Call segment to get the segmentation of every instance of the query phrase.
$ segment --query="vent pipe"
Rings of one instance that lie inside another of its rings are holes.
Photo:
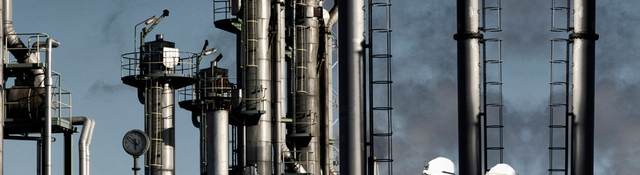
[[[71,117],[71,121],[73,125],[82,125],[83,127],[78,144],[79,148],[79,175],[90,175],[90,145],[92,140],[94,128],[95,126],[95,122],[89,118],[81,116],[82,117]]]
[[[364,92],[362,91],[363,83],[362,77],[363,71],[363,65],[364,23],[364,4],[363,0],[344,0],[339,2],[338,10],[345,15],[339,21],[339,44],[341,48],[339,50],[339,102],[339,114],[340,118],[339,122],[340,146],[340,173],[347,175],[363,175],[364,165],[363,122],[363,105],[362,96]]]
[[[483,174],[481,167],[481,131],[480,114],[481,102],[480,98],[481,94],[479,86],[480,84],[480,57],[479,42],[483,37],[479,30],[479,7],[478,0],[457,0],[457,33],[454,37],[458,43],[457,71],[458,75],[458,126],[459,166],[460,174],[469,175],[479,175]]]
[[[273,84],[274,88],[273,95],[275,102],[274,101],[273,122],[273,128],[272,135],[274,142],[273,146],[274,164],[274,173],[278,175],[284,173],[283,151],[282,148],[286,147],[285,140],[285,125],[281,119],[286,118],[287,110],[286,112],[287,80],[287,68],[285,59],[286,55],[285,51],[286,43],[285,8],[285,0],[276,0],[273,5],[274,17],[271,19],[276,19],[272,23],[275,27],[275,43],[272,47],[273,59],[272,57],[273,65]]]
[[[573,40],[573,71],[572,106],[572,111],[573,115],[572,122],[572,134],[571,138],[572,148],[571,159],[571,175],[594,175],[594,116],[595,76],[595,42],[598,38],[596,31],[596,0],[574,0],[574,29],[572,34],[570,34],[570,39]]]

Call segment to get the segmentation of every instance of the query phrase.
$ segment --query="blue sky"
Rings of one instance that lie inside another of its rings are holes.
[[[120,144],[123,133],[134,128],[142,128],[142,106],[137,101],[135,90],[120,83],[119,67],[120,54],[131,51],[133,39],[133,25],[168,8],[172,14],[154,30],[165,34],[165,39],[175,41],[182,51],[196,51],[201,48],[204,39],[209,39],[212,46],[218,48],[226,57],[222,65],[234,65],[230,60],[235,56],[234,36],[212,28],[211,0],[168,1],[150,0],[60,0],[53,1],[15,0],[15,24],[18,32],[44,32],[50,34],[63,44],[54,52],[56,70],[64,75],[64,83],[74,94],[74,115],[91,115],[97,122],[92,147],[92,170],[95,175],[130,174],[131,158],[123,152]],[[456,100],[455,43],[451,36],[455,33],[455,0],[395,0],[393,10],[394,44],[393,48],[395,89],[396,109],[396,144],[394,153],[396,157],[396,174],[416,174],[420,172],[424,161],[440,155],[457,160]],[[596,174],[633,174],[640,169],[635,163],[640,159],[640,138],[636,133],[640,131],[637,106],[640,102],[639,56],[640,44],[636,43],[640,38],[640,13],[633,7],[640,7],[640,2],[633,0],[598,0],[598,31],[602,38],[597,42],[596,131]],[[546,171],[547,122],[546,106],[548,94],[548,40],[556,36],[549,33],[549,0],[513,0],[504,2],[504,32],[496,35],[504,40],[506,119],[506,161],[514,166],[521,175],[537,175]],[[197,131],[191,125],[188,113],[178,108],[176,119],[176,165],[178,174],[197,174]],[[5,173],[10,174],[35,174],[35,144],[30,142],[6,141],[5,146]],[[55,154],[54,174],[62,174],[60,155]],[[54,149],[61,150],[61,142],[56,142]]]

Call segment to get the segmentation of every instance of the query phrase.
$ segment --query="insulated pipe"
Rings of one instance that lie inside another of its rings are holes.
[[[93,133],[95,125],[95,122],[91,119],[87,117],[81,116],[73,117],[72,116],[71,121],[73,125],[82,125],[83,127],[78,143],[79,149],[79,175],[90,175],[90,145],[92,141]]]
[[[19,63],[38,63],[39,61],[38,54],[32,52],[27,49],[27,47],[21,40],[18,36],[14,28],[13,21],[13,0],[3,0],[3,4],[2,6],[4,10],[3,15],[3,33],[6,38],[6,48],[11,48],[10,52],[12,53]],[[44,70],[40,69],[31,70],[33,77],[28,77],[20,81],[16,81],[16,85],[21,85],[25,84],[28,86],[40,87],[44,87],[44,74]]]
[[[573,41],[573,71],[572,106],[573,117],[572,120],[572,138],[571,171],[571,175],[594,175],[594,127],[595,65],[595,42],[598,38],[596,31],[596,0],[574,0],[574,29],[570,37]]]
[[[277,175],[283,174],[284,172],[282,152],[282,147],[286,147],[284,133],[285,124],[281,120],[286,117],[286,106],[287,86],[286,82],[287,78],[286,73],[287,68],[285,58],[286,55],[285,50],[286,45],[285,38],[286,33],[285,22],[285,4],[284,0],[275,0],[273,4],[275,22],[271,23],[275,25],[275,43],[272,47],[273,58],[273,62],[274,98],[275,99],[273,117],[273,131],[272,131],[274,143],[273,146],[274,154],[274,173]]]
[[[340,0],[334,0],[334,4],[332,8],[330,9],[329,14],[330,15],[329,20],[327,23],[327,25],[330,30],[333,29],[334,23],[335,25],[338,21],[339,14],[338,5],[339,7]]]
[[[340,173],[346,175],[362,175],[364,168],[363,152],[364,152],[362,120],[363,122],[363,105],[362,96],[364,92],[362,90],[363,82],[362,78],[363,70],[363,55],[364,51],[363,47],[364,41],[364,4],[363,0],[344,0],[339,2],[339,11],[344,14],[342,19],[338,21],[339,23],[339,44],[341,48],[339,51],[339,106],[340,104],[339,112],[340,122],[339,126],[340,138]]]
[[[460,174],[469,175],[479,175],[483,174],[481,166],[481,131],[480,114],[481,102],[480,98],[481,94],[479,86],[480,84],[480,58],[479,41],[483,38],[479,31],[479,11],[478,0],[457,0],[457,33],[454,37],[458,42],[458,56],[457,60],[458,64],[457,70],[458,74],[458,126],[459,166]]]
[[[25,44],[24,44],[16,34],[13,23],[13,0],[3,0],[3,11],[4,9],[3,18],[3,31],[6,38],[7,48],[26,48]],[[27,57],[28,50],[24,49],[19,49],[17,50],[12,50],[11,53],[15,56],[18,61],[24,61]]]
[[[226,110],[213,110],[207,112],[206,115],[207,120],[206,127],[207,133],[209,137],[207,139],[207,152],[208,150],[207,159],[207,175],[229,175],[228,164],[229,166],[228,155],[229,151],[228,144],[229,136],[228,132],[229,120],[229,112]]]
[[[245,110],[260,117],[256,125],[250,125],[246,126],[246,166],[255,166],[259,175],[268,175],[272,174],[272,137],[271,133],[272,129],[271,92],[271,61],[269,55],[269,34],[270,0],[244,0],[242,9],[244,9],[244,20],[242,32],[243,42],[243,62],[243,101]]]

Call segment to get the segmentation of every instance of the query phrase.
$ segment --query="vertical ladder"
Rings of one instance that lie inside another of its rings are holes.
[[[501,0],[482,0],[482,14],[480,31],[485,35],[486,39],[481,40],[482,50],[482,98],[483,102],[482,121],[483,163],[485,173],[494,165],[503,162],[503,153],[504,149],[503,134],[504,127],[503,116],[503,79],[502,72],[503,68],[502,47],[502,40],[495,37],[495,33],[501,32],[502,14]]]
[[[368,76],[367,74],[368,92],[368,108],[368,128],[368,135],[369,147],[367,155],[368,169],[368,174],[389,175],[393,175],[393,147],[392,138],[393,134],[392,99],[392,86],[391,63],[392,59],[391,48],[391,7],[392,5],[391,0],[368,0],[368,44],[367,66]]]
[[[568,149],[570,135],[570,108],[569,104],[570,90],[570,55],[571,41],[566,38],[555,38],[550,40],[550,80],[549,85],[550,89],[549,102],[549,143],[548,150],[549,154],[548,175],[565,175],[569,174],[569,154],[570,150]],[[551,0],[551,21],[550,32],[565,34],[572,30],[570,17],[571,5],[569,0]]]

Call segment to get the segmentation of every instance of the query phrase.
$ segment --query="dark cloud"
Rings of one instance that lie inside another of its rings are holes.
[[[419,173],[425,161],[441,155],[457,160],[457,138],[456,45],[452,37],[455,32],[455,1],[445,0],[432,0],[428,1],[396,1],[393,8],[394,46],[394,91],[396,126],[394,149],[395,163],[395,174],[414,174]],[[566,33],[550,33],[550,1],[503,1],[503,32],[493,35],[504,40],[503,52],[506,61],[504,73],[505,79],[505,147],[505,161],[511,164],[522,174],[545,174],[548,167],[548,115],[549,39],[557,37],[567,37]],[[640,131],[637,107],[640,103],[640,79],[638,73],[640,50],[640,33],[637,29],[640,25],[640,15],[637,11],[640,1],[603,0],[598,2],[598,32],[602,38],[597,42],[596,127],[596,174],[634,174],[640,170],[634,163],[640,160],[640,148],[636,148],[640,143],[640,138],[634,134]]]
[[[84,96],[85,98],[89,98],[102,97],[117,94],[128,88],[127,86],[121,83],[112,83],[106,82],[102,80],[95,80],[91,85],[86,91],[85,95]]]

